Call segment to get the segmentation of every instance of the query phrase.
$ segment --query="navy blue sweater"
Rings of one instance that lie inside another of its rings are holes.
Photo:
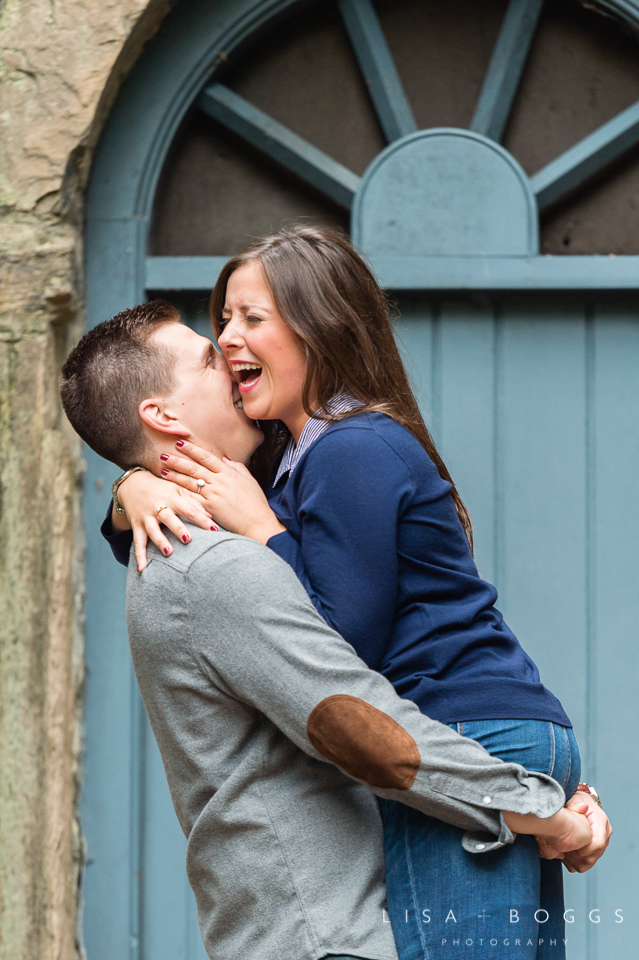
[[[271,538],[267,545],[292,566],[323,618],[349,641],[367,664],[388,678],[400,695],[416,702],[424,713],[443,722],[483,719],[527,718],[571,725],[559,701],[540,682],[538,671],[494,605],[498,595],[494,587],[479,576],[449,493],[451,485],[441,479],[430,458],[409,431],[382,413],[361,414],[331,426],[303,455],[289,479],[267,492],[271,506],[288,531]]]
[[[496,588],[479,577],[446,483],[416,439],[402,426],[384,414],[368,413],[334,424],[307,449],[289,478],[267,492],[271,506],[288,530],[269,539],[268,546],[292,566],[323,618],[350,642],[368,666],[383,673],[401,696],[415,701],[424,713],[443,722],[516,718],[545,720],[571,725],[557,698],[541,684],[537,669],[495,607]],[[117,559],[127,564],[131,534],[107,536]],[[108,519],[102,530],[107,535],[111,523]]]

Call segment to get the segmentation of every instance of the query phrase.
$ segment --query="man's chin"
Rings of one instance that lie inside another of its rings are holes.
[[[252,431],[251,441],[245,448],[245,456],[240,460],[247,466],[255,453],[264,442],[264,433],[252,422]]]

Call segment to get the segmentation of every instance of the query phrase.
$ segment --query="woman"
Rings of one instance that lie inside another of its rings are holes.
[[[483,744],[493,754],[554,776],[570,797],[579,786],[579,754],[569,720],[559,702],[540,682],[538,673],[495,607],[496,590],[478,576],[473,560],[471,520],[422,420],[394,340],[385,298],[366,265],[341,234],[303,227],[257,242],[226,265],[211,298],[211,316],[220,347],[237,380],[248,417],[275,423],[268,441],[285,448],[266,495],[243,465],[218,461],[186,442],[177,442],[185,457],[164,457],[163,477],[204,496],[211,514],[227,528],[265,543],[292,565],[322,616],[350,642],[369,666],[384,673],[401,695],[415,701],[422,711]],[[563,956],[563,904],[561,863],[541,860],[533,837],[519,836],[514,844],[483,857],[464,852],[458,830],[389,801],[382,801],[390,914],[401,960],[458,956],[461,937],[465,957],[482,956],[489,943],[494,956],[507,956],[516,937],[520,957]],[[119,495],[136,532],[137,554],[147,531],[162,550],[172,549],[154,519],[157,498],[150,491],[162,481],[137,473],[120,488]],[[167,510],[162,519],[182,538],[187,535],[178,518]]]

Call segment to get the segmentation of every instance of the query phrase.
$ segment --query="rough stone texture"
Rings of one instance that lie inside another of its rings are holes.
[[[76,813],[80,781],[82,652],[82,604],[80,499],[82,467],[80,447],[62,416],[57,391],[58,367],[82,328],[81,250],[82,191],[99,129],[123,77],[171,4],[163,0],[0,0],[0,513],[0,907],[0,960],[71,960],[81,953],[77,930],[77,894],[82,862],[82,843]]]

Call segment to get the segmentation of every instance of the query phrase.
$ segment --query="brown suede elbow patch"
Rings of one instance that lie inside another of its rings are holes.
[[[347,695],[334,695],[323,700],[312,711],[307,722],[307,733],[310,741],[318,752],[352,776],[374,787],[391,789],[408,790],[414,782],[421,760],[417,745],[412,736],[391,717],[361,699]]]

